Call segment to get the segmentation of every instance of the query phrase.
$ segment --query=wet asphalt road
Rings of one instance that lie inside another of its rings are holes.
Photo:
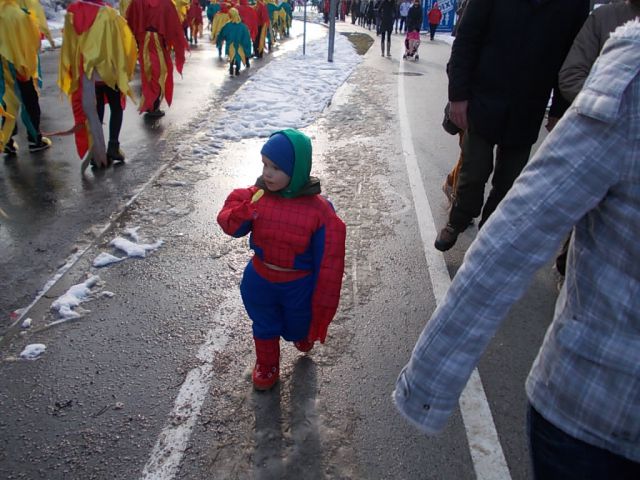
[[[215,478],[308,479],[475,479],[461,415],[456,411],[442,436],[426,438],[401,419],[389,401],[397,373],[407,360],[419,332],[435,305],[419,235],[403,157],[397,114],[399,36],[394,36],[394,58],[381,60],[377,43],[316,123],[305,129],[314,141],[314,171],[348,227],[347,262],[340,310],[330,329],[330,338],[307,356],[282,343],[281,382],[267,395],[252,391],[249,378],[253,360],[250,325],[239,299],[238,282],[248,256],[246,239],[231,240],[218,229],[213,219],[231,188],[253,182],[256,175],[261,140],[246,140],[225,148],[217,155],[206,159],[175,148],[215,111],[217,100],[238,87],[222,67],[209,71],[206,61],[215,60],[207,49],[198,52],[198,72],[214,75],[212,80],[194,80],[191,96],[171,110],[159,125],[147,125],[129,109],[121,139],[130,159],[125,167],[81,182],[70,139],[64,139],[66,155],[53,148],[39,159],[25,154],[15,163],[28,165],[33,179],[59,162],[62,185],[47,215],[31,205],[32,218],[9,236],[28,258],[36,255],[24,238],[35,238],[42,229],[43,261],[53,271],[76,245],[89,249],[30,312],[36,326],[3,347],[0,377],[0,477],[62,479]],[[526,297],[518,303],[481,360],[480,370],[512,479],[530,479],[524,431],[524,378],[550,317],[556,290],[553,278],[547,269],[538,275]],[[423,44],[420,63],[406,65],[406,105],[425,187],[438,225],[444,224],[446,211],[439,185],[458,154],[455,141],[440,132],[441,102],[445,91],[444,66],[450,49],[445,43]],[[100,275],[101,282],[82,319],[48,328],[50,301],[90,274]],[[113,252],[107,243],[129,227],[138,227],[143,241],[165,240],[163,246],[143,260],[130,260],[102,270],[90,267],[99,252]],[[445,257],[450,272],[455,273],[475,232],[471,228]],[[26,343],[46,343],[45,356],[34,363],[14,359]],[[100,237],[103,224],[164,165],[163,169]],[[194,376],[207,385],[202,398],[184,388]],[[15,207],[27,202],[15,191],[2,189]],[[45,196],[32,179],[31,198]],[[10,308],[24,305],[29,296],[21,303],[7,293]],[[93,199],[85,207],[73,206],[72,199]],[[211,88],[209,103],[203,106],[199,95]],[[51,242],[58,230],[69,242]],[[179,441],[183,427],[191,433],[184,443]],[[20,260],[35,271],[34,261]]]

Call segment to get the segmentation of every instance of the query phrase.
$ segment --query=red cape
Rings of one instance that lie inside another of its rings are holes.
[[[171,0],[133,0],[127,11],[126,18],[129,25],[137,41],[140,49],[144,42],[144,38],[147,31],[155,31],[161,36],[165,43],[167,49],[173,49],[175,53],[175,66],[177,71],[181,74],[185,59],[185,50],[188,48],[180,20],[176,9]]]

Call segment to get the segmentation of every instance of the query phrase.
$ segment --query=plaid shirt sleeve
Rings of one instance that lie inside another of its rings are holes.
[[[567,233],[576,223],[593,221],[587,213],[598,211],[611,189],[636,161],[630,158],[639,141],[631,129],[638,127],[634,120],[639,108],[626,104],[637,101],[638,79],[632,74],[634,92],[632,98],[623,98],[605,95],[607,84],[620,87],[620,72],[613,69],[608,73],[604,62],[600,65],[598,81],[604,90],[580,97],[545,141],[494,214],[480,232],[465,257],[463,265],[457,273],[447,294],[426,325],[414,349],[409,362],[400,373],[393,396],[397,408],[409,421],[426,433],[433,434],[443,429],[473,369],[513,303],[522,296],[535,272],[552,258]],[[625,235],[629,242],[637,236],[636,225],[633,221],[628,225],[616,225],[616,229],[627,229]],[[607,244],[606,229],[601,229],[601,240]],[[598,292],[582,292],[588,296]]]

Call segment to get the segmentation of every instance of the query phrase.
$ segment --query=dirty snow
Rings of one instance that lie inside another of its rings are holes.
[[[20,358],[28,360],[35,360],[46,350],[46,346],[43,344],[28,344],[20,354]]]
[[[21,324],[21,328],[26,329],[30,328],[32,324],[32,319],[30,318],[26,318]]]
[[[93,261],[93,266],[98,268],[110,265],[119,262],[129,257],[117,257],[105,252],[101,252]]]
[[[137,257],[144,258],[147,252],[153,251],[159,248],[163,244],[163,240],[159,240],[151,244],[136,243],[122,237],[117,237],[108,244],[126,253],[128,257]]]
[[[78,318],[82,315],[74,310],[76,308],[83,302],[89,299],[93,287],[97,285],[100,280],[99,276],[93,275],[84,282],[73,286],[68,289],[67,292],[53,302],[51,306],[51,310],[56,311],[61,320],[66,320]]]
[[[219,150],[219,139],[235,140],[256,137],[267,137],[274,131],[286,128],[301,128],[310,125],[329,103],[335,91],[347,79],[354,69],[362,60],[350,42],[343,35],[335,34],[334,62],[327,62],[327,37],[306,44],[306,55],[302,54],[301,46],[296,52],[272,59],[269,63],[248,79],[245,83],[223,106],[223,112],[213,127],[205,136],[210,137],[210,142],[193,146],[194,150],[203,153]]]

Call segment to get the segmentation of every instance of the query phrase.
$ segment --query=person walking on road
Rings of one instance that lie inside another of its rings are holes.
[[[436,31],[441,21],[442,17],[442,13],[439,7],[438,2],[434,2],[431,8],[428,13],[428,19],[430,34],[430,40],[433,41],[435,36]]]
[[[479,358],[515,301],[522,296],[535,272],[549,261],[569,229],[573,227],[566,281],[558,298],[553,319],[527,379],[528,430],[534,476],[536,480],[640,479],[640,300],[640,244],[636,238],[640,227],[640,52],[640,22],[632,21],[614,31],[574,103],[549,135],[473,243],[444,298],[422,332],[409,361],[399,375],[393,397],[397,408],[411,423],[429,435],[442,430]]]
[[[59,64],[58,84],[62,92],[70,97],[75,123],[73,129],[77,151],[82,161],[82,173],[90,163],[95,168],[104,168],[115,162],[123,162],[125,157],[119,146],[119,136],[122,124],[125,96],[134,97],[129,83],[134,74],[137,51],[134,37],[125,20],[117,11],[98,0],[81,0],[73,3],[67,8]],[[105,109],[105,100],[110,104],[109,143],[106,149],[102,125]]]
[[[400,33],[406,33],[408,29],[407,24],[407,18],[409,11],[412,6],[412,2],[409,0],[403,0],[399,7],[399,29]],[[396,23],[396,29],[395,33],[398,34],[398,26]]]
[[[229,69],[230,75],[240,75],[241,64],[245,65],[248,69],[250,65],[250,61],[252,45],[251,38],[248,27],[242,22],[237,8],[229,8],[229,15],[230,21],[224,25],[217,38],[217,48],[220,50],[224,41],[225,45],[225,53],[229,60]]]
[[[40,128],[41,111],[39,104],[39,96],[37,88],[40,82],[38,53],[40,48],[41,32],[48,35],[49,40],[53,43],[41,6],[33,2],[24,2],[19,3],[14,0],[1,0],[0,5],[0,104],[5,112],[0,130],[0,150],[7,156],[17,155],[18,145],[14,138],[18,131],[16,122],[19,111],[27,133],[29,152],[37,152],[51,147],[50,139],[41,135]]]
[[[176,69],[181,75],[185,59],[185,52],[188,48],[181,21],[175,6],[171,0],[133,0],[126,13],[126,18],[138,44],[142,91],[139,108],[140,113],[145,113],[148,117],[157,118],[164,116],[165,112],[159,108],[163,98],[170,107],[173,99],[173,57]]]
[[[252,187],[236,189],[229,195],[216,219],[224,232],[235,237],[242,237],[251,232],[250,245],[255,252],[245,269],[240,288],[246,310],[253,323],[253,334],[257,360],[251,377],[256,390],[269,390],[279,379],[280,337],[292,342],[299,351],[309,352],[317,341],[324,343],[329,325],[338,307],[344,266],[346,228],[329,201],[320,195],[320,180],[310,176],[312,161],[312,147],[310,139],[298,130],[288,129],[273,133],[261,149],[263,173]]]
[[[385,54],[385,36],[386,38],[386,54],[389,58],[391,55],[390,51],[391,47],[391,38],[396,12],[395,4],[393,0],[381,0],[379,7],[380,28],[381,38],[381,53],[383,57]]]
[[[470,0],[454,41],[448,67],[450,120],[464,131],[463,154],[455,196],[447,224],[439,233],[435,242],[435,248],[444,252],[452,248],[461,232],[465,230],[473,219],[482,213],[480,228],[505,195],[528,160],[531,147],[537,139],[551,93],[557,83],[558,72],[574,38],[588,15],[590,0],[491,0]],[[549,129],[569,105],[560,95],[554,95],[549,114]],[[484,187],[493,171],[492,189],[485,203]],[[505,62],[506,57],[513,61]]]

